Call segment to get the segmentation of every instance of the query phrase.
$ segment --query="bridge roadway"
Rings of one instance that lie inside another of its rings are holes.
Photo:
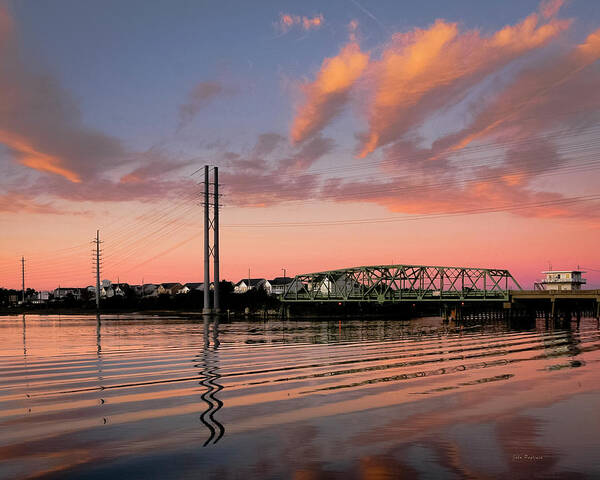
[[[596,318],[600,318],[600,290],[577,290],[569,291],[547,290],[543,291],[535,290],[520,290],[516,291],[510,290],[509,296],[510,307],[547,310],[549,306],[553,315],[557,308],[564,308],[576,310],[587,309],[591,311],[595,311]]]
[[[508,270],[502,269],[407,265],[378,265],[356,267],[298,275],[288,284],[280,298],[283,303],[300,303],[359,302],[384,304],[410,302],[415,303],[463,304],[486,303],[500,304],[505,308],[537,308],[544,309],[551,307],[553,312],[557,303],[565,307],[571,304],[577,308],[594,308],[600,315],[600,290],[556,291],[541,291],[523,290]]]

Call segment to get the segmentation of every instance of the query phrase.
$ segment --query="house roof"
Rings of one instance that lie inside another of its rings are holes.
[[[161,286],[165,289],[169,289],[177,286],[181,286],[182,285],[178,282],[173,282],[169,283],[161,283],[160,286]]]
[[[192,282],[184,284],[184,287],[187,287],[191,289],[195,289],[201,287],[203,287],[204,283],[200,282]]]
[[[553,271],[544,271],[540,273],[548,274],[565,273],[587,273],[587,272],[579,270],[575,270],[561,271],[551,270]]]
[[[262,278],[247,279],[247,278],[239,281],[236,285],[240,285],[243,281],[246,285],[252,286],[250,287],[255,286],[266,281],[266,279]]]
[[[285,285],[291,283],[293,280],[293,278],[289,277],[277,277],[272,280],[270,280],[271,285]]]

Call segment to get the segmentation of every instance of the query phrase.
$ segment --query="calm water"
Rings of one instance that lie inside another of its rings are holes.
[[[218,329],[193,320],[119,316],[89,317],[0,317],[0,478],[213,478],[217,479],[328,478],[600,478],[600,330],[596,319],[582,319],[579,324],[546,325],[543,320],[515,329],[502,322],[471,326],[444,325],[440,319],[429,318],[410,321],[280,321],[220,323]]]

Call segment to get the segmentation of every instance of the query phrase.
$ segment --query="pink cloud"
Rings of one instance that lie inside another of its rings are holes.
[[[324,17],[321,13],[312,17],[302,16],[285,13],[281,13],[277,26],[280,31],[286,32],[296,26],[305,31],[320,28],[324,22]]]
[[[513,60],[532,50],[542,47],[570,26],[571,21],[552,18],[544,22],[539,14],[533,13],[514,26],[507,26],[490,35],[484,36],[476,30],[461,32],[457,24],[439,20],[427,29],[416,29],[411,32],[394,35],[382,54],[380,60],[372,62],[369,70],[372,96],[368,106],[368,117],[369,129],[362,137],[359,156],[364,157],[378,148],[400,138],[414,123],[465,92],[479,82],[486,75],[503,67]]]
[[[27,63],[22,56],[17,43],[18,36],[11,17],[5,8],[0,5],[0,89],[6,94],[0,107],[0,142],[10,150],[15,160],[26,167],[45,173],[59,176],[76,183],[94,176],[98,171],[116,165],[121,162],[126,153],[118,140],[84,126],[77,106],[69,94],[51,76],[35,73],[35,68]]]
[[[299,143],[316,134],[326,126],[334,117],[338,115],[347,102],[350,90],[368,65],[370,55],[362,52],[357,42],[350,42],[342,48],[338,55],[324,60],[315,81],[302,85],[304,99],[296,111],[291,130],[292,142]]]

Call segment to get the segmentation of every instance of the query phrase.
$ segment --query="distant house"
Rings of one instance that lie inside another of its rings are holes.
[[[163,283],[158,286],[157,293],[159,295],[166,294],[170,295],[174,295],[178,293],[178,292],[182,287],[181,283],[176,282],[172,282],[170,283]]]
[[[69,297],[67,296],[71,296],[78,301],[81,297],[81,289],[74,287],[57,287],[53,292],[54,299],[63,299]]]
[[[344,296],[352,294],[359,294],[361,290],[361,285],[355,281],[345,273],[342,273],[331,278],[328,277],[323,279],[315,284],[309,283],[306,287],[309,292],[318,289],[320,295],[327,296]],[[301,284],[298,288],[302,288]]]
[[[586,284],[586,280],[582,278],[583,271],[575,270],[569,271],[544,271],[545,277],[542,281],[536,284],[536,289],[546,290],[550,291],[555,290],[561,291],[580,290],[582,285]]]
[[[35,292],[34,297],[33,295],[32,303],[37,304],[45,303],[49,300],[51,293],[48,291],[38,291],[40,292]]]
[[[193,291],[203,292],[204,288],[204,283],[202,282],[190,282],[192,283],[187,283],[179,290],[178,294],[187,294]],[[214,290],[214,282],[211,282],[209,286],[209,290]]]
[[[141,289],[141,296],[144,297],[154,297],[158,296],[158,292],[159,286],[158,284],[144,284]]]
[[[265,279],[254,278],[256,279],[244,279],[239,281],[234,287],[234,293],[244,293],[250,290],[255,289],[263,288],[270,293],[271,289],[271,284]]]
[[[159,286],[158,284],[145,284],[141,285],[130,285],[130,288],[136,296],[141,297],[154,297],[158,295],[157,291]]]
[[[91,286],[87,286],[85,289],[87,292],[87,296],[89,300],[95,300],[96,296],[96,288],[97,287],[89,285]]]
[[[111,281],[107,279],[103,279],[100,284],[100,297],[103,298],[110,298],[114,296],[114,290],[112,286],[112,282]],[[94,297],[95,299],[95,295],[94,293]]]
[[[299,282],[294,283],[294,278],[286,277],[277,277],[269,281],[271,288],[271,294],[276,295],[281,295],[285,292],[286,288],[290,291],[295,292],[302,288],[302,284]]]
[[[111,285],[105,286],[101,286],[100,289],[100,297],[103,298],[110,298],[114,296],[115,294],[112,284]]]
[[[116,296],[124,297],[130,288],[129,284],[125,283],[117,283],[112,285],[115,297]]]

